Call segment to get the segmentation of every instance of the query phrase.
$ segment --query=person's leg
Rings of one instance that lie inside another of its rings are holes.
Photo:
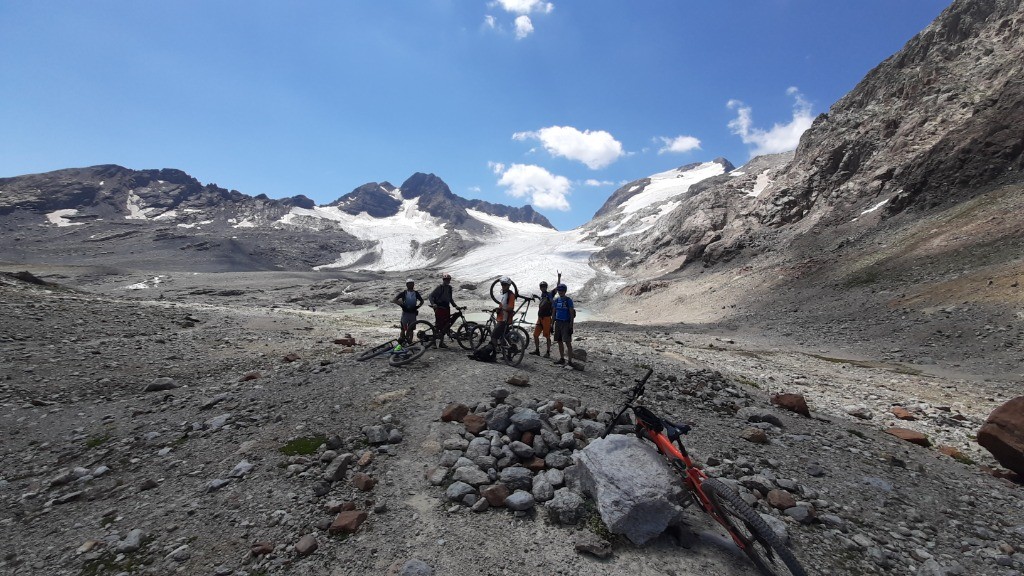
[[[564,348],[562,340],[562,323],[557,321],[554,324],[554,337],[555,341],[558,345],[559,353],[559,360],[555,361],[555,364],[565,364],[564,352]]]
[[[546,351],[544,355],[545,358],[550,358],[551,342],[551,331],[552,319],[549,317],[545,318],[544,331],[544,336],[546,340]]]
[[[530,352],[530,354],[535,355],[540,355],[539,350],[539,337],[542,331],[542,326],[540,317],[534,327],[533,336],[535,347],[533,352]]]

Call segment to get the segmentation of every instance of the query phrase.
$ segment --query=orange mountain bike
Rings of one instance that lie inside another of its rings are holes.
[[[806,572],[791,552],[758,514],[744,501],[736,490],[720,480],[708,476],[694,464],[679,437],[690,431],[690,426],[683,424],[674,424],[658,416],[645,407],[637,405],[644,393],[646,382],[654,371],[649,368],[644,377],[638,380],[624,406],[616,413],[601,438],[605,438],[611,432],[622,415],[628,410],[632,410],[635,421],[635,433],[640,438],[654,443],[658,450],[682,478],[685,486],[696,503],[708,514],[724,527],[736,544],[766,576],[806,576]]]

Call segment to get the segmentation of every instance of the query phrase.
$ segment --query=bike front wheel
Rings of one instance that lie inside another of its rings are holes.
[[[792,553],[761,517],[744,501],[736,490],[716,478],[708,478],[700,486],[710,500],[714,512],[725,525],[730,534],[743,543],[743,550],[765,576],[806,576],[806,572]]]
[[[500,278],[491,283],[489,291],[491,297],[494,302],[499,304],[501,303]],[[514,281],[510,283],[510,290],[518,300],[519,295],[517,287]]]
[[[426,346],[422,343],[418,342],[413,344],[405,346],[400,351],[392,352],[388,362],[392,366],[398,366],[406,364],[420,358],[426,352]]]
[[[482,344],[488,341],[490,337],[490,333],[485,326],[475,325],[470,331],[470,337],[469,342],[471,349],[475,350],[479,349]]]

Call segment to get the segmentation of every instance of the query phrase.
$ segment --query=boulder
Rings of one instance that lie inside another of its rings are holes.
[[[772,396],[771,401],[772,404],[786,410],[800,414],[807,417],[810,417],[809,409],[805,399],[802,394],[788,393],[783,393]]]
[[[660,534],[669,526],[679,524],[685,516],[683,507],[676,503],[684,501],[676,478],[666,462],[652,449],[634,436],[614,435],[592,442],[577,455],[577,463],[572,472],[581,489],[594,498],[602,519],[611,532],[624,535],[636,544],[641,545]]]
[[[917,431],[904,428],[892,427],[894,428],[889,428],[884,432],[906,441],[920,446],[927,447],[931,446],[931,443],[926,435]]]
[[[1024,476],[1024,396],[1019,396],[1008,401],[994,410],[980,429],[977,436],[978,443],[989,451],[1001,465],[1015,472],[1019,475]]]
[[[464,417],[469,414],[469,408],[465,404],[457,403],[452,403],[445,407],[443,411],[442,410],[441,420],[445,422],[462,422]]]

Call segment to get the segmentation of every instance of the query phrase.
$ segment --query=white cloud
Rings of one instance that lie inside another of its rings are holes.
[[[542,167],[534,165],[513,164],[502,172],[498,172],[501,176],[497,184],[506,188],[506,192],[511,196],[517,198],[525,198],[536,208],[549,208],[564,211],[569,211],[570,207],[567,197],[571,191],[571,183],[566,177],[552,174]],[[492,169],[496,166],[504,166],[493,162]]]
[[[609,186],[614,185],[614,182],[610,181],[602,181],[594,179],[588,179],[584,181],[584,185],[592,187]]]
[[[581,162],[592,169],[599,169],[608,166],[624,155],[622,145],[609,133],[605,131],[580,131],[574,127],[552,126],[537,131],[513,133],[513,139],[521,141],[528,139],[535,139],[541,142],[545,149],[554,156],[560,156]]]
[[[659,149],[658,154],[671,153],[683,153],[701,149],[700,140],[692,136],[681,135],[673,138],[663,137],[658,137],[655,141],[660,140],[664,145]]]
[[[813,116],[811,112],[811,105],[803,96],[796,87],[790,87],[787,91],[787,95],[794,96],[793,116],[791,121],[786,124],[774,124],[770,130],[753,127],[752,109],[739,100],[730,100],[727,104],[728,108],[737,110],[737,117],[727,124],[733,134],[739,135],[744,143],[752,146],[751,151],[751,156],[783,152],[795,149],[799,143],[799,138],[806,129],[810,127],[813,121]]]
[[[541,13],[546,14],[552,12],[555,6],[551,3],[540,0],[498,0],[491,5],[494,6],[499,6],[508,12],[521,15],[526,15],[532,13]]]
[[[500,174],[505,171],[505,165],[502,163],[489,161],[488,166],[494,174]]]
[[[481,188],[478,186],[472,186],[468,188],[469,193],[478,194],[481,192]]]
[[[492,15],[485,15],[484,20],[484,26],[490,29],[495,29],[497,26],[496,18]]]
[[[534,31],[534,28],[531,19],[526,15],[521,15],[515,18],[515,35],[517,40],[525,38]]]

